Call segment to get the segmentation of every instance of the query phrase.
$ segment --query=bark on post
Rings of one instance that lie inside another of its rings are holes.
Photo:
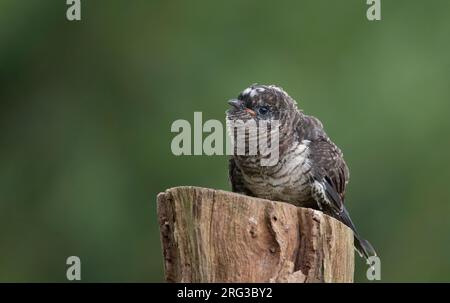
[[[171,282],[353,282],[354,262],[353,233],[348,227],[336,220],[316,210],[301,208],[285,203],[255,198],[224,191],[192,187],[175,187],[157,195],[158,211],[166,281]]]

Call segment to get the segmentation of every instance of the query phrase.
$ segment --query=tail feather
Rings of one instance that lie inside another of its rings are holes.
[[[338,219],[352,229],[354,233],[354,241],[355,249],[357,250],[361,257],[363,257],[367,259],[371,256],[377,256],[376,252],[373,246],[366,240],[361,237],[357,231],[356,228],[351,219],[348,212],[344,206],[342,211],[336,215],[337,219]]]
[[[361,257],[363,257],[367,260],[370,256],[377,256],[377,254],[374,248],[370,243],[370,242],[362,238],[357,234],[356,233],[354,237],[355,241],[354,240],[355,249],[357,250]]]

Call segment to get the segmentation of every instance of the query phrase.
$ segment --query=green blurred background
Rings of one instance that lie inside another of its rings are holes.
[[[155,204],[156,193],[173,186],[190,185],[228,189],[226,156],[174,156],[171,152],[171,123],[178,118],[193,121],[193,111],[203,111],[203,119],[225,119],[226,101],[254,82],[280,85],[298,101],[300,107],[322,120],[328,133],[344,152],[352,174],[346,203],[362,234],[374,244],[382,259],[382,281],[450,281],[450,141],[450,2],[446,0],[382,0],[382,22],[369,22],[366,18],[366,0],[246,1],[130,1],[82,0],[82,21],[67,22],[65,0],[30,1],[0,0],[0,281],[65,281],[66,258],[74,254],[82,259],[82,281],[164,281]],[[366,281],[364,261],[357,258],[356,281]]]

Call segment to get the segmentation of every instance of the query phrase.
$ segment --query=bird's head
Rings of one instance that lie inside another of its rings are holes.
[[[227,111],[227,118],[231,120],[245,120],[253,119],[257,121],[264,120],[279,120],[283,124],[292,113],[298,112],[295,100],[292,99],[283,89],[273,85],[260,85],[254,84],[240,93],[237,98],[228,101],[232,108]]]
[[[227,125],[229,133],[234,139],[236,144],[238,141],[235,125],[243,122],[245,129],[246,155],[248,147],[256,146],[260,148],[261,139],[266,130],[270,141],[275,140],[280,143],[271,144],[271,154],[277,149],[277,154],[282,153],[295,137],[295,132],[297,123],[302,116],[301,112],[297,108],[296,102],[282,89],[273,85],[260,85],[254,84],[239,94],[237,98],[227,101],[232,106],[227,112]]]

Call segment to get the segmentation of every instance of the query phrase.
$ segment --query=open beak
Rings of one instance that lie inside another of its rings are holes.
[[[253,117],[256,117],[256,114],[253,110],[246,108],[245,107],[245,111]]]
[[[234,109],[239,110],[243,110],[249,114],[250,116],[255,117],[256,117],[256,113],[252,110],[248,108],[244,108],[244,102],[240,100],[236,99],[231,99],[233,100],[229,100],[228,102]]]

